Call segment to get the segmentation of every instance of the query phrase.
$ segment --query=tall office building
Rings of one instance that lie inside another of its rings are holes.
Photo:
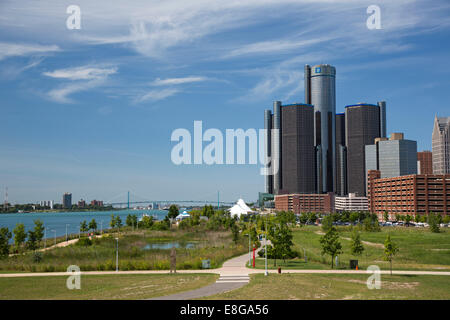
[[[422,152],[417,152],[417,170],[419,175],[422,174],[433,174],[432,157],[432,152],[430,151],[424,151]]]
[[[71,208],[72,206],[72,194],[67,192],[63,194],[63,198],[62,203],[64,208]]]
[[[281,122],[282,124],[281,116],[281,101],[274,101],[273,105],[272,128],[276,129],[271,136],[271,144],[272,166],[278,172],[274,172],[273,177],[273,193],[277,195],[282,186],[282,170],[281,147],[282,149],[281,134],[282,129]]]
[[[282,189],[281,193],[286,194],[288,193],[305,194],[315,193],[314,158],[315,160],[314,135],[314,110],[313,106],[305,104],[292,104],[281,106],[282,130],[282,151],[281,155],[282,163]]]
[[[269,165],[271,160],[270,158],[272,153],[271,152],[271,140],[272,118],[272,114],[271,110],[265,110],[264,113],[264,129],[266,130],[265,145],[264,143],[266,157],[265,158],[265,162],[268,166]],[[265,193],[272,194],[273,194],[273,175],[270,174],[265,176]]]
[[[393,133],[389,140],[385,139],[376,139],[374,145],[369,145],[365,146],[366,172],[370,170],[379,170],[381,178],[387,178],[396,177],[413,174],[417,174],[417,142],[412,140],[405,140],[402,133]]]
[[[336,153],[335,132],[335,112],[336,108],[335,85],[336,68],[327,64],[320,64],[312,67],[305,65],[304,73],[305,79],[305,103],[313,105],[315,117],[314,122],[314,136],[316,151],[316,189],[318,193],[334,192],[335,188]]]
[[[345,142],[345,113],[336,114],[336,188],[335,192],[339,195],[346,195],[347,193],[347,152]]]
[[[355,193],[359,196],[366,196],[366,184],[365,153],[365,146],[370,145],[374,143],[375,138],[380,137],[381,131],[381,127],[382,109],[377,105],[362,103],[346,106],[345,111],[346,149],[347,147],[347,188],[349,193]]]
[[[439,117],[435,116],[434,125],[432,136],[432,154],[433,170],[433,174],[450,174],[450,117]]]

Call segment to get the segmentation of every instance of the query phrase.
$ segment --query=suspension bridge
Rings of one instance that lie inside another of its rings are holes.
[[[152,204],[156,204],[160,207],[172,204],[185,205],[190,205],[194,206],[199,205],[201,206],[206,205],[213,205],[218,207],[223,206],[230,206],[234,204],[234,202],[220,201],[219,197],[220,193],[217,193],[217,199],[213,200],[191,200],[193,199],[185,200],[146,200],[146,197],[139,196],[134,193],[130,193],[130,191],[122,193],[109,200],[104,202],[104,206],[123,207],[129,208],[138,205]],[[125,200],[121,200],[125,197]]]

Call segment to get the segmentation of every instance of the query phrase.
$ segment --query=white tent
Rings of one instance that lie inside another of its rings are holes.
[[[252,211],[246,204],[243,199],[239,199],[235,205],[231,208],[229,209],[231,217],[233,217],[237,215],[238,219],[243,213],[245,215]]]
[[[190,214],[185,211],[183,213],[179,214],[176,218],[176,220],[182,220],[188,218],[190,218]]]

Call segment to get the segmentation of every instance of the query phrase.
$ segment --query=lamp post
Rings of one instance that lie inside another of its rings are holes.
[[[118,272],[118,240],[120,239],[116,238],[116,272]]]
[[[50,231],[54,232],[54,244],[56,247],[56,230],[52,230]]]
[[[268,274],[267,256],[267,218],[266,218],[265,235],[265,276],[269,275]]]
[[[66,224],[66,242],[68,242],[68,226],[70,226],[70,224]]]

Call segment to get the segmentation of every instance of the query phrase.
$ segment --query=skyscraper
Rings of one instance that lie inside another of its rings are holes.
[[[359,196],[365,196],[366,182],[365,155],[365,146],[370,145],[374,143],[375,138],[380,137],[381,132],[380,125],[380,107],[376,105],[364,103],[358,103],[360,104],[346,106],[345,111],[345,124],[346,136],[347,158],[347,184],[349,193],[355,193]]]
[[[432,156],[432,152],[430,151],[424,151],[422,152],[417,152],[417,159],[418,163],[417,164],[417,168],[418,174],[433,174]]]
[[[435,116],[434,125],[432,136],[432,154],[433,170],[433,174],[450,174],[450,117],[439,117]]]
[[[336,68],[327,64],[322,64],[311,67],[305,64],[305,70],[304,74],[305,80],[305,103],[313,105],[315,117],[314,122],[314,136],[316,151],[316,189],[318,193],[333,192],[335,189],[335,171],[336,163],[335,150],[336,146],[335,141],[335,112],[336,108],[335,87]]]
[[[273,177],[273,193],[277,195],[282,186],[282,170],[281,147],[282,149],[281,134],[282,129],[281,122],[281,101],[274,101],[273,105],[272,128],[275,129],[271,135],[272,143],[271,149],[272,161],[272,167],[278,172],[274,172]]]
[[[72,194],[67,192],[63,194],[63,198],[62,203],[64,208],[71,208],[72,206]]]
[[[347,170],[346,166],[347,158],[345,139],[345,113],[336,114],[336,188],[335,192],[339,195],[347,195]]]
[[[282,193],[291,193],[307,194],[315,192],[314,159],[315,159],[314,142],[314,110],[313,106],[304,104],[292,104],[290,105],[285,105],[281,107],[282,121],[282,152],[281,156],[282,162]]]
[[[369,145],[365,146],[366,172],[370,170],[378,170],[380,173],[380,178],[389,178],[413,174],[417,174],[417,142],[412,140],[405,140],[402,133],[393,133],[389,140],[385,139],[376,139],[374,145]]]
[[[272,155],[271,148],[271,144],[272,146],[271,140],[272,118],[272,114],[271,110],[265,110],[264,113],[264,127],[266,131],[265,152],[266,157],[264,162],[268,165],[270,163],[271,153]],[[273,194],[273,175],[266,175],[265,178],[265,193],[272,194]]]

